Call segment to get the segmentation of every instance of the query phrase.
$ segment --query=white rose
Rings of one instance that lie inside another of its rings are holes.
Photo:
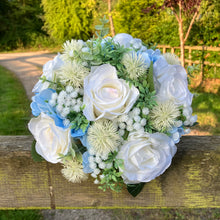
[[[125,33],[121,33],[116,35],[115,35],[114,39],[113,37],[114,42],[119,44],[120,46],[124,46],[126,48],[130,47],[130,43],[133,39],[134,38],[130,35]]]
[[[47,115],[43,113],[42,113],[36,118],[32,118],[29,123],[28,126],[29,129],[33,135],[36,141],[36,152],[49,162],[53,163],[57,163],[60,162],[60,154],[67,155],[68,151],[71,146],[71,138],[70,129],[63,129],[59,127],[56,126],[54,120]]]
[[[187,74],[184,68],[180,65],[170,65],[166,62],[165,58],[161,56],[154,64],[153,69],[154,67],[154,76],[155,88],[157,93],[157,97],[158,101],[163,102],[167,100],[172,100],[176,105],[181,106],[181,105],[186,106],[190,106],[192,102],[192,98],[193,96],[188,89]]]
[[[146,133],[134,132],[129,135],[128,139],[120,149],[117,157],[124,160],[124,169],[121,169],[123,179],[126,184],[134,184],[142,182],[148,182],[152,180],[163,173],[170,165],[173,157],[176,152],[176,147],[174,144],[173,140],[166,135],[161,133],[156,133],[152,134]]]
[[[42,73],[41,77],[45,76],[47,80],[54,81],[55,79],[55,71],[59,69],[63,64],[63,62],[60,58],[60,54],[58,54],[54,59],[49,61],[45,64],[44,63],[43,70],[43,75]],[[32,92],[37,93],[38,93],[48,88],[50,84],[51,83],[47,82],[42,83],[42,80],[39,80],[34,87],[32,91]]]
[[[85,105],[85,108],[83,112],[87,119],[91,121],[97,120],[101,118],[106,118],[112,120],[118,116],[124,114],[128,113],[138,98],[140,92],[133,86],[130,88],[128,84],[122,79],[118,79],[117,74],[115,67],[114,67],[109,64],[104,64],[100,66],[92,69],[90,74],[85,78],[84,83],[84,97],[83,101]]]

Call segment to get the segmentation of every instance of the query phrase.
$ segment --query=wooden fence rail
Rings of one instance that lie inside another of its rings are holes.
[[[216,47],[200,46],[184,46],[185,50],[188,50],[188,59],[184,59],[186,60],[184,61],[190,65],[194,64],[192,63],[206,65],[216,67],[220,67],[220,63],[211,63],[207,61],[203,60],[192,60],[192,51],[194,50],[201,51],[220,52],[220,47]],[[157,45],[157,48],[162,49],[163,53],[166,53],[167,51],[167,49],[171,49],[171,53],[175,53],[176,48],[177,49],[180,49],[180,47],[174,47],[167,45]]]
[[[181,143],[178,144],[178,150],[173,160],[171,167],[161,176],[146,184],[142,192],[135,198],[129,195],[125,188],[121,193],[103,192],[97,188],[92,179],[80,184],[76,184],[70,183],[62,177],[60,172],[61,164],[50,164],[46,162],[34,162],[31,157],[30,152],[30,148],[33,138],[30,136],[0,136],[0,209],[23,209],[36,208],[40,209],[81,208],[153,208],[170,207],[213,208],[220,208],[220,136],[189,136],[183,137]]]

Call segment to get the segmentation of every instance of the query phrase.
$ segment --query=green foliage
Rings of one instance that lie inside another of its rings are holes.
[[[9,1],[5,0],[0,0],[0,24],[1,22],[0,31],[0,50],[8,50],[15,49],[19,47],[24,47],[31,44],[36,44],[35,40],[41,40],[46,37],[45,33],[42,29],[43,22],[41,18],[42,14],[42,9],[40,6],[40,0],[24,0],[26,1],[18,0],[13,0]]]
[[[78,0],[73,0],[75,1],[69,0],[64,1],[56,0],[42,0],[43,9],[45,13],[44,17],[45,21],[44,27],[53,38],[60,42],[74,38],[75,39],[81,39],[86,40],[91,37],[92,33],[91,24],[92,26],[93,18],[92,12],[95,6],[95,0],[84,0],[86,1]]]
[[[0,213],[0,219],[3,220],[43,220],[43,217],[39,210],[1,210]]]
[[[118,153],[119,152],[115,151],[111,153],[110,153],[107,160],[105,162],[107,163],[105,164],[112,163],[112,166],[113,167],[104,169],[103,173],[102,173],[104,176],[104,178],[102,178],[100,184],[102,184],[102,186],[97,187],[105,192],[107,189],[110,189],[117,192],[120,192],[124,184],[123,180],[121,177],[122,172],[119,172],[119,168],[122,168],[123,170],[124,164],[124,163],[122,159],[120,159],[116,158],[116,157]]]
[[[162,0],[156,2],[157,7],[151,10],[147,13],[143,13],[143,9],[149,8],[155,4],[154,0],[147,1],[143,0],[118,0],[118,3],[114,9],[113,17],[116,33],[128,33],[135,37],[140,38],[147,43],[153,43],[164,44],[174,46],[179,46],[178,22],[170,9],[162,10],[156,9],[163,4]],[[202,3],[200,12],[196,19],[195,23],[194,23],[188,39],[185,45],[205,45],[220,46],[220,22],[219,18],[220,8],[220,4],[218,0],[203,0]],[[184,30],[186,32],[189,24],[191,20],[191,16],[187,17],[183,17],[186,26]]]
[[[156,1],[152,0],[147,1],[145,0],[120,0],[117,5],[115,9],[113,17],[116,33],[128,33],[132,35],[133,37],[140,38],[145,41],[147,42],[151,42],[151,41],[157,33],[157,27],[161,17],[160,16],[156,10],[154,10],[149,14],[145,14],[142,10],[152,5]],[[163,2],[164,1],[160,0],[156,3],[161,6]]]
[[[128,192],[134,197],[136,197],[142,190],[145,184],[146,183],[140,183],[138,184],[128,184],[127,187]]]
[[[95,28],[97,31],[96,30],[96,35],[101,39],[109,33],[109,27],[105,27],[107,26],[105,25],[109,23],[109,20],[107,20],[105,14],[104,16],[101,20],[100,18],[101,25],[96,25]]]
[[[103,43],[100,38],[89,42],[87,42],[87,46],[91,49],[89,50],[91,51],[82,53],[82,57],[87,60],[89,66],[96,65],[100,65],[106,63],[108,63],[114,66],[115,66],[118,71],[123,71],[123,66],[120,62],[122,58],[124,53],[128,51],[128,50],[122,47],[118,44],[115,44],[112,39],[108,39]]]
[[[30,115],[30,109],[29,105],[30,103],[26,96],[24,88],[16,77],[9,71],[0,66],[0,122],[0,135],[22,135],[29,134],[27,127],[27,125]]]
[[[153,63],[151,60],[151,62],[147,76],[147,80],[149,85],[149,91],[152,92],[155,90],[154,88],[153,73]]]
[[[68,114],[67,118],[71,121],[72,127],[71,125],[71,129],[75,129],[76,130],[80,129],[84,132],[85,132],[87,127],[88,127],[89,122],[84,115],[73,111],[72,111]]]
[[[217,0],[203,0],[201,6],[200,14],[199,15],[196,20],[196,21],[193,26],[191,32],[187,41],[187,44],[194,45],[218,46],[220,46],[220,2]]]
[[[36,147],[35,149],[36,143],[36,141],[34,140],[31,147],[31,153],[32,157],[35,162],[41,162],[44,160],[36,151]]]

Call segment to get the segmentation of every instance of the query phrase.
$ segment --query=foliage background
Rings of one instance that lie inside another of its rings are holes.
[[[10,50],[25,47],[47,47],[57,45],[71,38],[87,40],[93,36],[94,32],[94,26],[98,23],[100,18],[105,14],[108,16],[107,7],[107,0],[16,0],[0,0],[0,50]],[[135,37],[140,38],[147,43],[153,43],[164,44],[174,46],[179,46],[178,25],[175,17],[169,9],[161,10],[154,9],[147,14],[142,11],[156,3],[158,7],[163,4],[163,0],[111,0],[112,8],[112,12],[116,33],[120,33],[125,32],[131,34]],[[203,0],[200,12],[196,19],[188,39],[185,45],[195,45],[220,46],[220,2],[217,0]],[[190,17],[184,17],[184,22],[188,25],[190,21]]]
[[[72,38],[86,40],[90,38],[94,35],[95,25],[99,24],[99,19],[106,15],[108,18],[108,7],[107,0],[0,0],[0,51],[9,51],[19,49],[46,49],[57,48],[58,52],[63,42]],[[170,9],[159,10],[165,0],[111,0],[112,10],[112,15],[116,33],[126,33],[130,34],[134,37],[142,39],[146,43],[171,45],[172,46],[179,46],[178,22]],[[201,8],[187,40],[186,45],[197,46],[220,46],[220,0],[202,0]],[[192,56],[193,60],[207,61],[211,63],[220,63],[220,59],[219,52],[209,52],[193,51]],[[203,79],[216,79],[220,78],[220,68],[205,66],[204,69]],[[190,15],[184,17],[185,31],[191,19]],[[146,14],[143,10],[153,5],[157,6]],[[188,56],[187,50],[185,56]]]

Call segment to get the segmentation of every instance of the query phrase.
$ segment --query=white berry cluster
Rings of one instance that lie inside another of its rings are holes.
[[[50,100],[49,99],[49,103],[51,106],[56,108],[56,112],[58,113],[60,117],[64,119],[64,125],[66,125],[66,126],[70,123],[69,119],[67,119],[68,114],[72,111],[77,113],[81,111],[81,107],[83,106],[83,102],[82,97],[83,93],[83,89],[78,89],[80,88],[75,89],[71,86],[67,86],[67,87],[58,94],[59,93],[53,93]]]
[[[135,108],[127,114],[121,116],[115,119],[114,118],[114,122],[115,126],[119,129],[119,133],[122,137],[125,133],[125,129],[126,130],[130,132],[135,131],[141,132],[144,132],[144,128],[147,122],[146,118],[140,116],[145,116],[149,114],[149,109],[147,108],[146,107],[141,110],[142,109],[135,107],[137,108]]]
[[[113,165],[109,163],[105,163],[105,159],[106,161],[108,157],[108,155],[103,155],[95,154],[95,153],[92,147],[91,149],[90,147],[89,152],[90,155],[88,159],[90,168],[94,171],[91,174],[92,177],[95,178],[94,184],[99,184],[99,180],[98,178],[102,179],[103,177],[104,179],[104,174],[100,175],[102,170],[106,168],[111,168],[112,166]]]

